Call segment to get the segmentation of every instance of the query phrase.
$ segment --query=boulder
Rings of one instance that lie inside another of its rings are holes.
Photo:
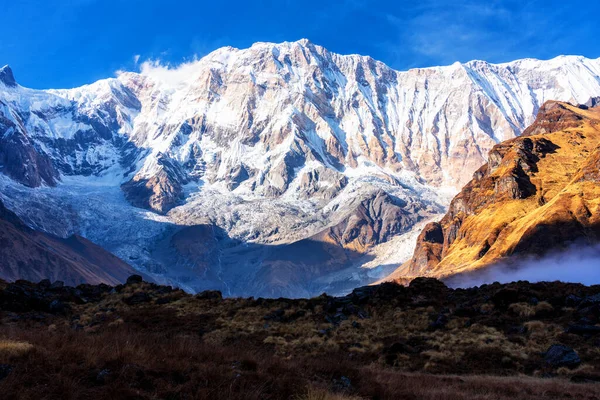
[[[565,332],[580,335],[593,335],[600,334],[600,328],[599,326],[589,325],[581,325],[577,324],[579,325],[570,325]]]
[[[147,303],[151,301],[151,298],[149,294],[145,292],[137,292],[130,296],[123,299],[124,302],[129,305],[136,305],[144,303]]]
[[[507,308],[511,304],[519,302],[519,293],[516,289],[508,288],[501,289],[492,296],[491,300],[494,305],[499,308]]]
[[[126,284],[130,285],[131,284],[142,283],[143,281],[143,279],[141,275],[138,275],[134,274],[127,278]]]
[[[546,363],[554,368],[566,367],[571,368],[575,368],[581,364],[581,360],[575,351],[570,347],[559,344],[553,344],[547,351],[544,357]]]
[[[565,306],[570,307],[576,307],[580,304],[582,300],[581,297],[577,296],[573,294],[569,294],[571,295],[566,296],[564,302]]]
[[[434,322],[430,323],[429,326],[429,330],[432,331],[438,330],[444,328],[448,322],[448,317],[444,314],[439,314]]]
[[[69,305],[60,300],[56,299],[51,301],[48,307],[48,311],[51,313],[56,314],[62,314],[69,310]]]
[[[600,293],[591,296],[587,296],[579,305],[580,309],[592,306],[600,305]]]
[[[38,283],[38,287],[43,290],[46,290],[50,288],[51,286],[51,281],[48,279],[43,279]]]
[[[426,295],[430,295],[434,294],[438,295],[440,294],[444,294],[448,291],[448,287],[441,281],[435,278],[431,278],[419,277],[411,281],[409,285],[409,289],[419,294]]]
[[[209,290],[198,293],[195,297],[198,299],[205,300],[221,300],[223,299],[222,292],[215,290]]]
[[[51,284],[50,289],[59,289],[63,288],[65,284],[64,283],[63,281],[55,281],[55,282]]]
[[[13,366],[6,364],[0,364],[0,381],[7,377],[12,371],[14,368]]]

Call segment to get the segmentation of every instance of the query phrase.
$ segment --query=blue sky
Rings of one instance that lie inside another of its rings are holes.
[[[371,56],[397,69],[447,64],[474,59],[501,62],[527,57],[546,59],[562,54],[575,54],[595,58],[600,57],[600,41],[598,37],[600,2],[596,0],[487,0],[454,0],[383,1],[351,0],[205,1],[169,0],[0,0],[0,64],[10,64],[20,84],[36,88],[54,88],[73,87],[113,75],[119,69],[136,70],[134,59],[138,54],[141,61],[152,59],[175,65],[226,45],[243,48],[257,41],[281,42],[306,38],[333,51],[344,54],[357,53]]]

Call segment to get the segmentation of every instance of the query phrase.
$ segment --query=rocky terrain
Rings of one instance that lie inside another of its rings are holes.
[[[399,72],[366,56],[335,54],[306,40],[290,43],[258,43],[247,49],[222,48],[201,59],[172,69],[147,61],[138,72],[120,72],[118,76],[75,89],[35,90],[21,87],[9,66],[0,69],[0,195],[5,205],[32,228],[65,238],[76,234],[94,242],[160,282],[175,284],[191,292],[217,287],[227,295],[306,296],[365,284],[383,277],[408,258],[417,227],[444,212],[451,196],[486,159],[487,152],[498,142],[516,137],[531,123],[543,102],[549,99],[592,104],[600,91],[600,62],[582,57],[561,57],[546,61],[528,59],[496,65],[480,61]],[[279,260],[281,246],[317,246],[317,262],[328,266],[320,270],[313,261],[298,262],[298,258]],[[178,243],[199,241],[185,234],[215,232],[212,244],[205,244],[196,251]],[[388,249],[389,242],[399,246],[394,256]],[[378,264],[381,268],[360,268]]]
[[[444,276],[477,269],[502,261],[517,260],[525,256],[539,256],[548,252],[568,249],[570,245],[591,246],[600,243],[600,187],[597,180],[600,167],[600,107],[576,106],[565,103],[551,101],[544,104],[533,124],[525,130],[522,136],[496,145],[489,153],[489,162],[475,172],[473,178],[452,201],[448,212],[441,221],[428,224],[421,233],[412,259],[393,274],[391,278],[404,279],[413,276]]]
[[[124,398],[147,399],[401,399],[529,399],[572,398],[590,400],[600,398],[600,287],[556,282],[493,284],[467,289],[451,289],[433,278],[418,278],[405,287],[394,283],[357,288],[345,297],[321,296],[309,299],[223,298],[219,291],[205,291],[194,296],[170,287],[143,282],[140,276],[131,276],[124,285],[81,285],[69,288],[56,281],[0,283],[0,392],[4,399],[107,399]]]
[[[83,283],[100,284],[119,284],[135,271],[132,267],[110,253],[86,239],[76,235],[71,236],[65,239],[34,230],[25,225],[15,214],[5,208],[0,201],[0,279],[11,281],[22,279],[26,279],[37,282],[46,279],[61,280],[71,285]]]

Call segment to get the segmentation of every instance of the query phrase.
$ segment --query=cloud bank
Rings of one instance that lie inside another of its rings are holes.
[[[591,247],[575,246],[564,252],[556,253],[540,258],[531,258],[523,259],[509,263],[503,263],[470,273],[454,276],[445,280],[448,286],[456,288],[466,288],[496,282],[505,283],[523,280],[532,282],[547,281],[557,281],[580,283],[587,285],[600,284],[600,246]]]

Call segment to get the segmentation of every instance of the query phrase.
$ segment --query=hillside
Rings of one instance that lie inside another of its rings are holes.
[[[600,240],[600,107],[575,106],[565,103],[550,101],[541,108],[534,123],[524,131],[523,136],[496,145],[488,155],[489,162],[475,172],[473,178],[452,201],[448,212],[441,221],[428,224],[419,237],[412,259],[393,273],[391,278],[400,279],[423,275],[441,277],[481,268],[511,258],[528,255],[538,255],[567,248],[573,244],[584,245],[597,244]]]
[[[346,297],[321,296],[307,300],[223,298],[219,292],[203,292],[195,296],[173,288],[142,282],[140,277],[131,277],[125,285],[63,287],[51,286],[49,281],[37,285],[22,281],[11,284],[0,282],[0,391],[3,399],[217,399],[271,400],[275,399],[322,400],[394,399],[447,400],[572,398],[590,400],[600,397],[599,348],[600,286],[587,287],[579,284],[517,282],[508,285],[492,284],[476,288],[451,290],[435,279],[416,279],[406,287],[392,283],[356,289]]]
[[[0,201],[0,278],[9,281],[24,279],[36,282],[44,279],[59,280],[69,285],[76,285],[82,283],[100,284],[118,284],[124,282],[135,270],[127,264],[107,251],[84,238],[74,235],[65,239],[34,230],[28,227],[13,213],[5,208]]]

